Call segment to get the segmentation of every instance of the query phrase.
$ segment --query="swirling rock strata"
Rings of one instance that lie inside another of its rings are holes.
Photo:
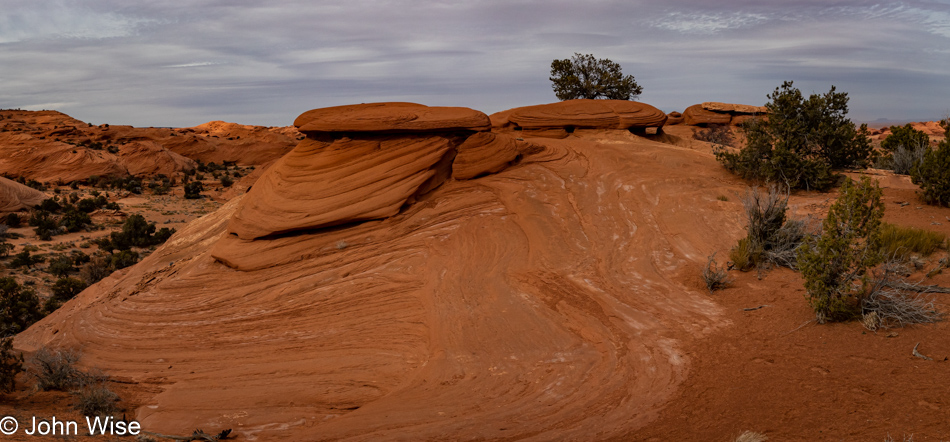
[[[0,176],[0,213],[17,211],[34,206],[46,199],[46,195],[42,192],[32,188]]]

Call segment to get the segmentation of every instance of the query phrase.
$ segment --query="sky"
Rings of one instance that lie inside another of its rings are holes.
[[[806,94],[827,92],[831,86],[849,94],[851,119],[938,120],[950,111],[950,0],[889,1],[739,0],[696,1],[596,0],[467,0],[463,1],[351,0],[344,2],[289,0],[69,0],[0,0],[0,108],[55,109],[87,122],[147,126],[192,126],[213,120],[272,126],[290,125],[298,114],[313,108],[378,101],[407,101],[436,106],[464,106],[491,113],[515,107],[556,101],[549,78],[551,61],[581,53],[614,60],[644,88],[640,100],[670,113],[707,100],[762,105],[773,90],[789,79]]]

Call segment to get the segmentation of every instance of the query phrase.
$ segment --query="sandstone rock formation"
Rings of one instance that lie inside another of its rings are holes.
[[[112,375],[148,387],[139,408],[128,412],[148,430],[171,435],[191,428],[232,428],[242,440],[525,440],[622,440],[649,421],[683,381],[689,356],[681,346],[722,327],[721,313],[694,276],[708,255],[728,248],[741,233],[741,207],[725,210],[715,196],[740,191],[746,186],[723,170],[711,156],[635,137],[628,144],[594,142],[580,134],[567,140],[537,139],[544,151],[525,156],[519,165],[470,180],[449,180],[389,217],[248,240],[229,234],[230,227],[255,198],[281,198],[280,215],[260,212],[249,219],[249,233],[287,230],[284,215],[327,220],[326,212],[355,216],[341,204],[345,199],[367,214],[411,192],[454,148],[482,164],[482,147],[511,157],[510,139],[467,132],[313,135],[267,171],[250,192],[183,228],[144,261],[98,283],[16,338],[17,349],[34,350],[42,345],[83,349],[83,364],[102,368]]]
[[[244,240],[301,230],[316,229],[392,216],[414,198],[439,186],[455,172],[461,180],[499,171],[518,158],[529,145],[506,136],[483,133],[491,127],[486,114],[466,108],[429,107],[410,103],[374,103],[311,110],[298,117],[294,124],[308,137],[263,174],[237,209],[229,225],[229,231]],[[457,153],[460,157],[458,166],[453,166]]]
[[[492,125],[496,130],[507,131],[521,131],[522,135],[555,138],[563,138],[576,129],[598,129],[643,130],[649,127],[662,127],[668,117],[659,109],[644,103],[622,100],[603,100],[577,99],[548,104],[516,108],[496,113],[491,116]]]
[[[713,102],[706,102],[688,107],[683,113],[684,123],[688,125],[728,124],[737,125],[741,124],[749,119],[757,116],[761,117],[767,113],[767,109],[763,106],[755,106],[736,104]]]
[[[293,127],[275,128],[241,125],[216,121],[191,128],[136,128],[129,126],[91,125],[55,111],[30,111],[0,110],[0,173],[45,182],[60,180],[66,182],[86,179],[93,175],[108,176],[171,174],[194,168],[196,161],[223,163],[228,162],[244,165],[258,165],[277,159],[292,149],[302,136]]]
[[[668,118],[665,124],[666,126],[677,125],[683,123],[684,119],[682,113],[673,111],[667,114]]]
[[[48,197],[42,192],[0,176],[0,213],[12,212],[17,211],[37,205]]]

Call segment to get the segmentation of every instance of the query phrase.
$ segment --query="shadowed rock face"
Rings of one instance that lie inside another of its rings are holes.
[[[37,205],[45,199],[46,195],[42,192],[0,176],[0,213],[12,212]]]
[[[553,138],[562,138],[575,129],[617,129],[621,130],[642,129],[649,127],[662,127],[668,117],[657,108],[644,103],[622,100],[603,100],[579,99],[541,105],[524,107],[507,110],[491,115],[492,125],[496,130],[520,130],[526,136],[535,136]]]

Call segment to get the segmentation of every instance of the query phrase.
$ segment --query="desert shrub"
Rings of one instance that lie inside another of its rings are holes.
[[[50,350],[44,347],[36,351],[30,359],[28,370],[30,374],[36,381],[36,388],[43,391],[55,390],[66,391],[79,384],[83,379],[83,373],[75,367],[80,357],[79,353],[71,350]]]
[[[45,241],[51,240],[53,235],[59,233],[59,222],[53,217],[51,212],[40,209],[32,212],[29,221],[29,225],[35,227],[34,231],[38,238]]]
[[[22,222],[19,214],[15,213],[10,213],[4,217],[4,223],[8,226],[12,228],[16,228],[21,226]]]
[[[77,400],[75,407],[82,415],[93,417],[95,416],[104,417],[110,416],[117,411],[117,403],[120,399],[118,395],[108,388],[106,376],[86,375],[80,383],[79,388],[73,393]]]
[[[914,129],[909,123],[904,126],[894,126],[890,127],[891,133],[881,143],[881,148],[889,152],[895,152],[899,147],[910,148],[915,148],[921,146],[925,147],[929,146],[930,141],[929,137],[925,132]]]
[[[939,143],[936,149],[927,151],[919,165],[911,171],[912,181],[921,187],[923,200],[929,204],[950,206],[950,118],[941,122],[945,129],[945,139]]]
[[[638,85],[632,75],[624,76],[620,65],[608,59],[597,59],[591,54],[582,55],[576,52],[571,59],[554,60],[551,65],[550,78],[556,97],[560,100],[605,98],[623,100],[635,100],[642,92],[642,87]]]
[[[746,138],[746,146],[737,152],[720,149],[716,151],[717,160],[730,171],[746,179],[769,182],[784,183],[791,188],[824,190],[830,188],[838,180],[832,170],[866,165],[872,151],[865,125],[859,131],[847,117],[848,94],[835,92],[834,86],[824,95],[813,94],[807,100],[792,82],[786,82],[769,96],[770,100],[766,105],[770,116],[766,119],[757,119],[740,126]]]
[[[9,337],[0,339],[0,393],[8,393],[14,391],[16,385],[15,378],[23,369],[23,365],[24,359],[21,353],[15,352],[12,347],[13,339]]]
[[[162,228],[156,232],[156,227],[155,223],[150,223],[142,216],[137,213],[128,217],[123,224],[121,231],[117,232],[112,232],[108,241],[112,244],[100,244],[100,247],[109,248],[114,248],[120,250],[128,250],[132,247],[147,247],[164,243],[174,232],[174,229]]]
[[[32,289],[19,285],[13,277],[1,277],[0,282],[0,337],[12,336],[24,330],[43,317],[39,300]]]
[[[39,203],[35,208],[41,211],[47,211],[45,212],[55,213],[61,210],[62,206],[53,198],[48,198]]]
[[[702,276],[709,292],[712,293],[713,291],[725,288],[730,284],[732,280],[728,275],[726,267],[719,267],[717,262],[715,260],[715,254],[708,257],[706,265],[703,269]]]
[[[4,258],[8,257],[10,253],[14,250],[14,245],[6,242],[5,237],[0,243],[0,258]]]
[[[862,319],[865,327],[872,331],[881,328],[903,327],[910,324],[933,323],[940,321],[943,315],[935,309],[935,296],[927,293],[927,289],[916,283],[908,283],[901,278],[903,268],[898,260],[891,259],[873,271],[874,278],[871,290],[862,303]]]
[[[69,232],[76,232],[82,230],[88,225],[92,224],[92,221],[88,213],[81,211],[70,205],[63,215],[59,222],[59,224]]]
[[[234,180],[229,176],[225,175],[220,177],[220,182],[223,187],[230,187],[234,184]]]
[[[920,165],[930,148],[925,145],[915,147],[909,148],[902,146],[897,147],[890,157],[890,168],[897,174],[910,175],[914,169]]]
[[[728,125],[711,124],[707,127],[699,130],[694,134],[694,138],[700,141],[708,142],[718,146],[733,146],[734,142],[732,131]]]
[[[184,197],[187,199],[196,199],[200,198],[200,194],[204,189],[202,183],[199,181],[193,181],[184,185]]]
[[[88,285],[83,281],[79,279],[68,277],[64,277],[57,280],[52,287],[52,296],[58,300],[64,302],[71,299],[83,291]]]
[[[111,257],[108,255],[99,253],[90,258],[90,261],[83,265],[80,270],[80,278],[89,285],[95,284],[97,282],[110,275],[114,270],[111,263]]]
[[[31,268],[35,265],[43,262],[45,259],[44,257],[35,255],[31,255],[30,250],[24,248],[21,252],[17,253],[11,261],[10,266],[14,268],[24,267]]]
[[[122,250],[112,255],[111,260],[111,267],[117,270],[133,265],[138,261],[139,257],[139,253],[129,250]]]
[[[808,234],[805,220],[788,220],[786,214],[787,210],[788,194],[782,195],[776,186],[771,186],[767,192],[762,192],[757,188],[752,188],[746,195],[743,200],[747,224],[747,236],[739,241],[730,252],[730,258],[737,269],[744,271],[774,265],[796,268],[797,255],[796,250]]]
[[[74,266],[74,260],[70,257],[66,255],[59,255],[52,258],[46,272],[61,278],[76,270]]]
[[[879,251],[880,227],[884,209],[881,188],[865,176],[859,183],[847,179],[842,187],[838,200],[831,206],[828,214],[822,225],[823,231],[819,238],[806,240],[799,250],[798,263],[805,283],[806,297],[816,314],[818,322],[850,320],[860,314],[861,305],[869,289],[867,270],[883,260]],[[859,288],[855,284],[857,278],[863,282]]]
[[[936,232],[910,227],[899,226],[882,222],[880,234],[880,252],[882,256],[893,257],[905,257],[912,252],[926,257],[936,251],[947,239],[947,235]]]

